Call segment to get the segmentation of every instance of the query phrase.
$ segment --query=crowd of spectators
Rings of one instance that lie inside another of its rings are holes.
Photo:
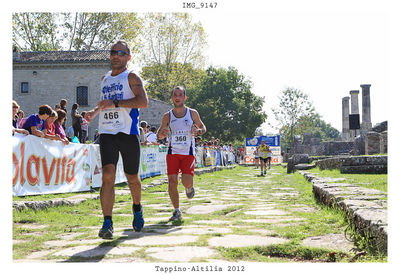
[[[71,111],[72,126],[66,129],[65,123],[67,119],[67,100],[62,99],[59,104],[56,104],[54,109],[46,104],[40,106],[37,113],[24,118],[24,113],[15,100],[12,104],[13,108],[13,126],[12,133],[20,133],[25,135],[32,134],[44,138],[62,141],[65,145],[70,142],[85,143],[88,139],[88,122],[84,119],[85,115],[85,111],[78,113],[79,105],[76,103],[73,104]],[[196,147],[200,147],[206,149],[219,150],[225,152],[232,152],[235,157],[235,161],[238,162],[244,158],[244,152],[243,147],[236,147],[229,143],[221,143],[220,139],[212,137],[210,140],[202,140],[200,136],[195,137]],[[157,140],[157,127],[152,126],[145,121],[141,121],[139,129],[140,131],[140,142],[142,146],[157,145],[168,145],[168,138],[161,140]],[[99,143],[99,132],[96,128],[92,141],[95,145]]]
[[[73,104],[71,112],[72,122],[72,126],[67,129],[65,125],[67,118],[67,100],[62,99],[59,104],[56,104],[54,109],[46,104],[39,106],[37,113],[25,117],[25,115],[18,104],[14,99],[12,102],[12,133],[18,133],[27,135],[31,134],[43,138],[60,141],[67,145],[69,142],[86,143],[88,136],[88,123],[84,118],[85,112],[79,113],[78,111],[79,105],[76,103]],[[98,142],[98,130],[93,140]]]
[[[236,147],[231,144],[233,143],[221,143],[220,139],[213,137],[210,138],[210,140],[202,140],[199,136],[195,138],[196,146],[197,147],[201,147],[205,149],[218,150],[222,152],[232,152],[235,158],[235,162],[238,162],[244,159],[244,150],[242,146],[238,146]]]

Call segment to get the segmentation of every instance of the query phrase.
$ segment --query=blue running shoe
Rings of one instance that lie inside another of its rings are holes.
[[[136,212],[135,213],[133,209],[134,215],[133,224],[132,222],[133,227],[136,232],[140,232],[144,225],[143,212],[142,205],[140,208],[140,211]]]
[[[98,236],[101,238],[106,239],[113,239],[113,228],[111,220],[107,219],[108,220],[104,220],[103,225],[99,232]]]

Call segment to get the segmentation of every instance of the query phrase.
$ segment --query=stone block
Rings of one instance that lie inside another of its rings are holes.
[[[294,165],[302,163],[308,163],[310,162],[309,155],[307,154],[294,154],[292,158],[293,158]]]
[[[303,136],[303,144],[306,145],[310,145],[311,143],[311,141],[312,133],[304,133]]]
[[[387,131],[385,131],[381,133],[380,140],[380,153],[383,154],[388,152],[387,143]]]
[[[385,165],[359,165],[357,166],[342,166],[340,170],[342,172],[340,173],[355,174],[387,174],[387,166]]]
[[[379,154],[380,152],[380,144],[381,134],[379,133],[370,131],[366,133],[365,142],[365,154],[368,155],[375,154]]]
[[[299,164],[295,165],[295,170],[308,170],[316,167],[316,164],[311,164],[301,163],[303,164]]]
[[[352,166],[371,165],[387,165],[387,156],[360,156],[356,157],[342,158],[342,166]]]
[[[354,148],[352,154],[355,155],[364,155],[365,153],[365,137],[363,136],[359,136],[354,139]]]

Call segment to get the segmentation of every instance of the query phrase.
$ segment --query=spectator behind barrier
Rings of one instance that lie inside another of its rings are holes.
[[[37,114],[33,114],[29,116],[23,125],[23,129],[27,130],[29,133],[35,135],[39,137],[45,137],[45,133],[41,131],[45,130],[45,120],[50,116],[52,112],[52,108],[49,105],[45,104],[39,107],[39,111]]]
[[[23,129],[18,129],[17,126],[17,119],[16,115],[19,110],[19,106],[16,101],[13,100],[12,103],[12,126],[13,124],[12,132],[13,136],[15,132],[27,135],[30,133],[27,130]]]
[[[157,128],[153,126],[149,129],[151,130],[147,133],[146,138],[149,144],[152,145],[158,145],[159,143],[157,141],[157,137],[155,133],[157,129]]]
[[[67,115],[66,112],[61,109],[57,111],[57,116],[59,117],[55,120],[54,125],[55,129],[55,133],[60,136],[62,142],[67,145],[69,142],[67,138],[63,127],[62,126],[62,125],[65,120]]]
[[[61,139],[59,135],[55,133],[55,127],[54,122],[58,117],[57,112],[53,110],[51,114],[45,121],[45,129],[44,134],[45,132],[45,138],[53,140],[60,140],[61,142]]]

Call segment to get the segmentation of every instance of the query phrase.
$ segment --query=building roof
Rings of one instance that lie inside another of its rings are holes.
[[[68,63],[72,62],[76,63],[81,62],[109,62],[109,50],[94,50],[90,51],[52,51],[30,52],[13,52],[13,63],[49,63],[47,62],[56,63]]]

